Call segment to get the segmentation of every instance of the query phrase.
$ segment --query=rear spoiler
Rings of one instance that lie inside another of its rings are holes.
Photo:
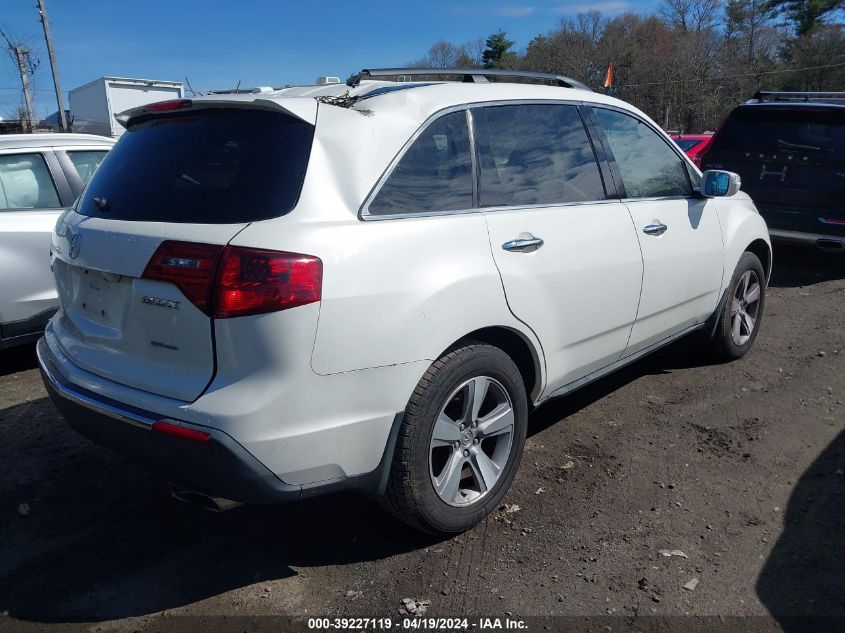
[[[216,108],[218,109],[255,108],[276,111],[298,118],[312,125],[316,124],[317,103],[314,99],[290,97],[280,100],[257,98],[252,93],[248,95],[231,95],[224,99],[179,99],[156,102],[129,109],[114,115],[118,123],[127,129],[139,120],[184,111]]]

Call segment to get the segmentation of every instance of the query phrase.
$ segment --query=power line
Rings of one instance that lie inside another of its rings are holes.
[[[764,75],[798,72],[810,70],[833,68],[845,66],[845,61],[839,63],[805,67],[799,68],[756,72],[742,73],[731,75],[726,75],[710,78],[710,80],[720,80],[750,76],[753,77]],[[700,76],[695,78],[674,80],[659,82],[652,82],[633,84],[619,84],[614,88],[652,86],[693,82],[700,82],[703,80]]]
[[[21,87],[14,87],[0,86],[0,90],[21,92]],[[34,92],[48,92],[50,93],[55,92],[51,89],[38,89],[36,88],[31,90]]]

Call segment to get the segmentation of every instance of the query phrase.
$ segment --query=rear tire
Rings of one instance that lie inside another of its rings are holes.
[[[766,286],[764,269],[758,257],[750,252],[744,252],[738,263],[722,302],[718,321],[711,342],[711,350],[717,360],[728,361],[740,358],[750,350],[760,329],[764,312]]]
[[[456,533],[464,531],[479,522],[498,506],[511,484],[521,459],[527,428],[527,397],[521,375],[511,358],[498,348],[481,343],[469,342],[450,351],[431,365],[417,386],[407,406],[399,433],[383,502],[386,508],[397,518],[415,528],[433,534]]]

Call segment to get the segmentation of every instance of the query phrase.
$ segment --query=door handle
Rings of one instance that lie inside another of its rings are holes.
[[[658,236],[662,234],[667,231],[668,227],[662,223],[659,222],[647,225],[643,229],[643,233],[649,235]]]
[[[524,252],[530,249],[535,250],[544,244],[544,240],[536,237],[532,237],[530,238],[522,238],[509,241],[502,244],[502,248],[507,251],[516,252]]]

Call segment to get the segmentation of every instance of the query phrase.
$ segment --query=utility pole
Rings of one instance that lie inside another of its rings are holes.
[[[34,127],[34,114],[33,110],[32,97],[29,80],[29,74],[26,67],[26,56],[30,53],[27,49],[18,45],[14,45],[13,50],[16,56],[19,68],[22,84],[28,120],[28,132],[32,132]]]
[[[48,17],[44,0],[38,0],[38,9],[43,27],[52,73],[58,106],[58,118],[61,132],[69,132],[65,110],[63,104],[62,93],[60,84],[59,75],[56,63]]]

